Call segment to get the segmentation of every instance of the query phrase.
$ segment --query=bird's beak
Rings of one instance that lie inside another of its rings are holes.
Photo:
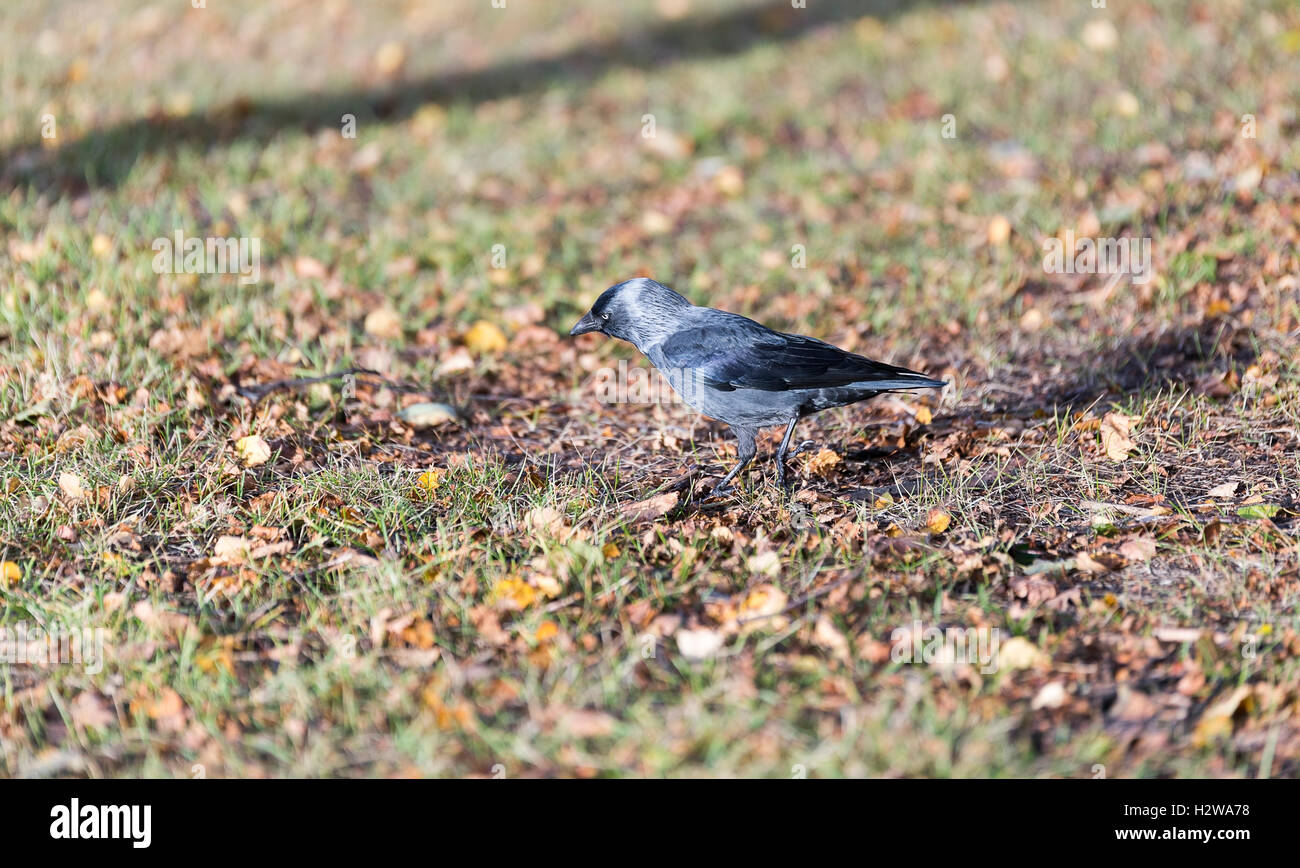
[[[600,321],[589,312],[588,312],[574,325],[570,332],[570,336],[576,336],[600,330],[601,325]]]

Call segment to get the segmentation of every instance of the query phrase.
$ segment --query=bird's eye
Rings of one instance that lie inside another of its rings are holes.
[[[609,313],[605,313],[603,314],[602,315],[602,320],[607,321],[611,318]]]

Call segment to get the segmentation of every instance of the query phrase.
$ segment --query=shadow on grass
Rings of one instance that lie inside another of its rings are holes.
[[[760,43],[791,41],[819,27],[867,15],[887,18],[918,4],[917,0],[811,0],[804,9],[794,8],[790,0],[775,1],[663,23],[644,31],[576,47],[558,56],[510,61],[484,70],[436,75],[382,88],[356,89],[277,100],[238,99],[199,115],[177,118],[155,116],[136,118],[89,134],[46,152],[38,139],[24,141],[0,153],[0,191],[30,184],[40,190],[76,194],[91,188],[112,188],[122,181],[140,157],[195,146],[215,148],[237,141],[267,142],[284,131],[310,132],[339,126],[342,115],[351,113],[360,121],[398,122],[428,103],[481,102],[538,91],[558,82],[584,86],[614,68],[650,68],[669,63],[741,53]],[[970,2],[975,0],[930,0],[929,5]]]
[[[1078,360],[1075,378],[1048,386],[1037,403],[1045,409],[1057,408],[1080,412],[1095,403],[1099,405],[1121,399],[1126,395],[1194,389],[1213,391],[1215,382],[1232,368],[1244,369],[1256,360],[1259,351],[1250,329],[1235,328],[1226,321],[1208,321],[1195,328],[1187,327],[1169,328],[1154,334],[1124,337],[1086,359]]]

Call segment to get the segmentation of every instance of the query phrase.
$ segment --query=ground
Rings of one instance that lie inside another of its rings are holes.
[[[1295,776],[1300,770],[1298,287],[1300,8],[1282,0],[972,3],[533,3],[170,3],[8,1],[0,15],[0,561],[1,774],[8,776]],[[808,419],[790,493],[773,486],[774,429],[737,495],[704,496],[735,455],[726,428],[677,404],[604,401],[607,372],[645,365],[625,344],[566,331],[609,283],[651,275],[693,299],[950,380],[943,391],[892,396]],[[1150,241],[1149,274],[1061,273],[1046,242],[1066,236]],[[257,239],[258,273],[174,273],[154,244],[176,236]],[[404,407],[448,404],[457,418],[418,427]],[[42,660],[37,630],[86,640]],[[355,367],[378,375],[275,385]]]

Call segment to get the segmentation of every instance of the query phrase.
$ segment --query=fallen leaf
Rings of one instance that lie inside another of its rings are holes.
[[[834,657],[843,661],[848,661],[850,656],[847,638],[834,625],[831,619],[827,614],[823,613],[818,617],[812,633],[812,642],[830,653]]]
[[[571,736],[578,738],[591,738],[611,735],[617,719],[607,713],[593,710],[573,710],[565,713],[559,722],[559,728]]]
[[[61,473],[58,479],[58,484],[62,492],[69,498],[73,500],[79,500],[86,496],[85,482],[79,475],[69,472]]]
[[[562,539],[567,536],[567,527],[564,515],[553,507],[544,506],[531,509],[523,516],[523,526],[540,536],[558,538]]]
[[[1103,448],[1106,454],[1110,459],[1118,462],[1126,460],[1132,450],[1136,448],[1136,444],[1130,437],[1132,417],[1113,412],[1105,414],[1100,427],[1100,434]]]
[[[426,496],[432,495],[440,483],[442,475],[442,471],[438,469],[432,469],[423,472],[417,477],[416,484],[416,489],[419,494]]]
[[[736,621],[743,632],[756,628],[780,630],[787,626],[787,619],[782,616],[788,604],[788,595],[774,584],[763,584],[754,587],[748,593],[738,609]]]
[[[440,363],[436,371],[437,376],[447,376],[462,373],[473,370],[475,364],[473,359],[464,348],[460,347],[448,354]]]
[[[679,650],[684,657],[690,660],[703,660],[713,657],[722,647],[724,643],[724,636],[719,632],[706,627],[695,629],[680,629],[675,634],[675,639]]]
[[[294,261],[294,267],[295,273],[298,277],[323,279],[328,276],[328,271],[324,264],[318,260],[308,256],[297,256]]]
[[[1024,637],[1016,636],[1001,643],[997,653],[997,662],[999,667],[1004,666],[1013,670],[1045,667],[1050,663],[1050,659],[1046,654]]]
[[[929,511],[927,518],[927,529],[934,534],[939,534],[945,532],[951,524],[951,515],[942,509],[934,508]]]
[[[780,572],[781,563],[779,554],[774,550],[769,550],[757,553],[748,558],[747,566],[751,573],[773,576]]]
[[[841,457],[834,451],[823,447],[814,455],[809,458],[806,463],[806,468],[809,473],[824,478],[830,476],[832,472],[842,461]]]
[[[491,354],[498,353],[506,349],[508,343],[506,337],[500,328],[492,322],[485,320],[479,320],[465,334],[463,340],[466,347],[473,352],[480,354]]]
[[[1095,574],[1104,574],[1111,571],[1109,567],[1103,563],[1095,559],[1086,552],[1080,552],[1076,555],[1075,562],[1076,568],[1084,572]]]
[[[539,595],[536,589],[520,578],[511,576],[501,579],[494,585],[492,597],[494,602],[505,602],[508,608],[525,609],[538,599]]]
[[[1031,708],[1036,710],[1044,708],[1053,709],[1060,707],[1067,700],[1067,692],[1062,682],[1050,682],[1042,687],[1031,702]]]
[[[1012,230],[1011,222],[1004,216],[998,215],[990,220],[987,229],[987,236],[989,244],[995,246],[1002,246],[1008,243]]]
[[[400,42],[390,41],[382,45],[375,54],[374,63],[377,72],[384,76],[391,76],[397,73],[404,66],[406,59],[406,50]]]
[[[402,320],[398,313],[388,306],[383,306],[371,311],[364,320],[364,329],[367,333],[379,338],[392,340],[400,338],[403,332],[403,325]]]
[[[624,506],[621,511],[625,519],[632,522],[650,520],[663,516],[677,505],[679,498],[679,493],[672,491]]]
[[[95,691],[86,690],[78,694],[69,704],[69,715],[74,725],[80,729],[105,730],[117,725],[117,718],[107,701]]]
[[[1156,541],[1149,537],[1132,537],[1120,545],[1119,551],[1128,561],[1136,563],[1148,560],[1156,554]]]
[[[243,536],[224,535],[219,537],[214,545],[211,562],[216,565],[230,565],[242,563],[246,558],[252,546],[251,542]]]
[[[237,440],[235,446],[236,453],[242,463],[247,467],[254,467],[265,463],[271,458],[271,450],[268,443],[258,435],[248,435]]]
[[[1235,727],[1235,721],[1249,714],[1254,708],[1254,700],[1252,686],[1244,685],[1235,689],[1230,695],[1206,708],[1195,728],[1192,739],[1194,744],[1200,747],[1204,747],[1217,740],[1231,735]]]
[[[1153,630],[1153,635],[1158,641],[1162,642],[1179,644],[1196,642],[1201,636],[1203,632],[1200,628],[1157,628]]]

